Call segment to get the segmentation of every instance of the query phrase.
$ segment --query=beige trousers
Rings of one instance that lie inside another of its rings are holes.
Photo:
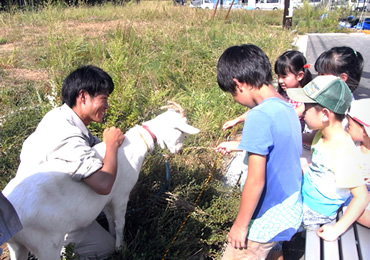
[[[80,259],[103,259],[111,255],[115,252],[115,238],[107,231],[96,221],[94,221],[88,226],[84,228],[70,233],[66,236],[65,241],[65,247],[69,244],[74,244],[74,252],[80,256]]]

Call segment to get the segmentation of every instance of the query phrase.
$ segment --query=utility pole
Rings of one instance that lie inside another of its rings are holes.
[[[284,4],[283,21],[283,28],[286,29],[290,29],[292,25],[292,17],[293,15],[289,12],[291,8],[290,7],[290,0],[284,0]]]

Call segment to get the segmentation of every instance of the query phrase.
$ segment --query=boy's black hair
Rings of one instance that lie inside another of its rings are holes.
[[[343,46],[341,47],[334,47],[329,50],[322,53],[317,59],[315,63],[315,69],[319,74],[324,75],[330,75],[340,76],[341,73],[346,73],[348,76],[346,83],[352,92],[354,92],[358,86],[360,81],[363,69],[364,63],[363,57],[360,52],[358,52],[349,47]]]
[[[65,79],[63,83],[62,90],[62,97],[63,103],[65,103],[71,108],[76,105],[76,99],[82,89],[83,90],[87,91],[91,97],[95,96],[97,94],[106,94],[108,95],[112,93],[114,89],[114,84],[111,77],[104,71],[102,69],[92,65],[83,66],[70,73]]]
[[[270,85],[272,81],[272,76],[271,65],[267,56],[260,48],[252,44],[245,44],[238,46],[233,46],[226,49],[218,60],[217,69],[217,79],[219,87],[224,91],[232,93],[236,93],[236,85],[233,79],[237,79],[239,82],[248,84],[250,86],[258,88],[265,84]]]
[[[274,70],[277,75],[286,75],[289,73],[291,73],[297,76],[299,72],[303,71],[304,72],[304,76],[300,82],[300,86],[302,87],[304,86],[312,80],[312,75],[308,68],[303,67],[307,65],[307,61],[303,54],[301,52],[294,50],[289,50],[280,55],[276,61],[274,66]],[[283,93],[284,92],[279,83],[278,91],[279,93]]]

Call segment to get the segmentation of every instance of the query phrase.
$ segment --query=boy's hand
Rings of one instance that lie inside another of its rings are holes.
[[[341,234],[339,233],[338,232],[334,225],[324,225],[317,230],[317,235],[323,239],[327,241],[333,241],[337,239]]]
[[[246,247],[246,243],[245,245],[246,239],[246,237],[248,232],[248,228],[245,228],[237,225],[237,223],[234,223],[228,235],[228,237],[227,239],[229,244],[235,248],[240,249],[245,249]]]
[[[224,155],[228,154],[233,151],[236,151],[239,144],[240,143],[235,141],[232,141],[228,142],[224,142],[220,144],[216,147],[215,151],[218,152],[222,153]]]
[[[233,127],[239,123],[239,121],[237,117],[236,119],[235,119],[225,122],[222,128],[222,130],[225,130]]]
[[[103,139],[107,146],[111,146],[112,145],[116,147],[114,148],[118,148],[123,142],[125,138],[125,137],[121,130],[117,128],[113,127],[112,127],[104,130],[103,135]]]

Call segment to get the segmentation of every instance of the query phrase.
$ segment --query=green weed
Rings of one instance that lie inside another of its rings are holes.
[[[93,64],[105,69],[113,78],[115,89],[110,98],[110,108],[103,124],[92,124],[89,129],[100,138],[104,127],[115,125],[126,132],[130,127],[150,119],[161,112],[159,108],[169,100],[174,100],[181,104],[187,113],[188,122],[202,130],[198,135],[187,137],[182,154],[170,156],[171,180],[166,193],[158,194],[165,181],[165,161],[159,149],[145,160],[138,182],[131,194],[127,216],[124,237],[125,244],[116,259],[160,259],[166,255],[166,259],[216,259],[220,257],[227,233],[235,217],[239,201],[239,189],[223,186],[222,177],[226,162],[224,158],[214,152],[215,145],[225,140],[226,133],[221,130],[222,123],[247,110],[234,102],[231,96],[221,91],[216,83],[216,63],[222,52],[231,45],[253,43],[261,47],[268,55],[272,64],[280,54],[289,49],[296,32],[282,29],[282,12],[232,11],[226,21],[226,11],[220,9],[212,19],[213,11],[193,9],[185,6],[173,6],[172,2],[158,1],[143,1],[139,4],[131,4],[122,6],[109,4],[89,7],[82,5],[68,9],[63,5],[50,2],[33,10],[6,12],[0,13],[0,32],[4,40],[0,44],[8,48],[0,49],[0,108],[1,112],[0,141],[0,189],[15,175],[19,160],[19,154],[23,141],[33,131],[44,114],[55,104],[60,105],[60,91],[63,79],[73,70],[82,65]],[[322,12],[305,6],[302,10],[297,10],[293,22],[298,32],[328,30],[335,30],[337,16],[333,14],[326,20],[319,20]],[[14,75],[19,68],[45,72],[45,79],[30,78],[26,75]],[[241,125],[230,131],[232,139],[240,133]],[[47,99],[50,95],[55,98],[54,104]],[[73,256],[68,252],[67,259]]]

